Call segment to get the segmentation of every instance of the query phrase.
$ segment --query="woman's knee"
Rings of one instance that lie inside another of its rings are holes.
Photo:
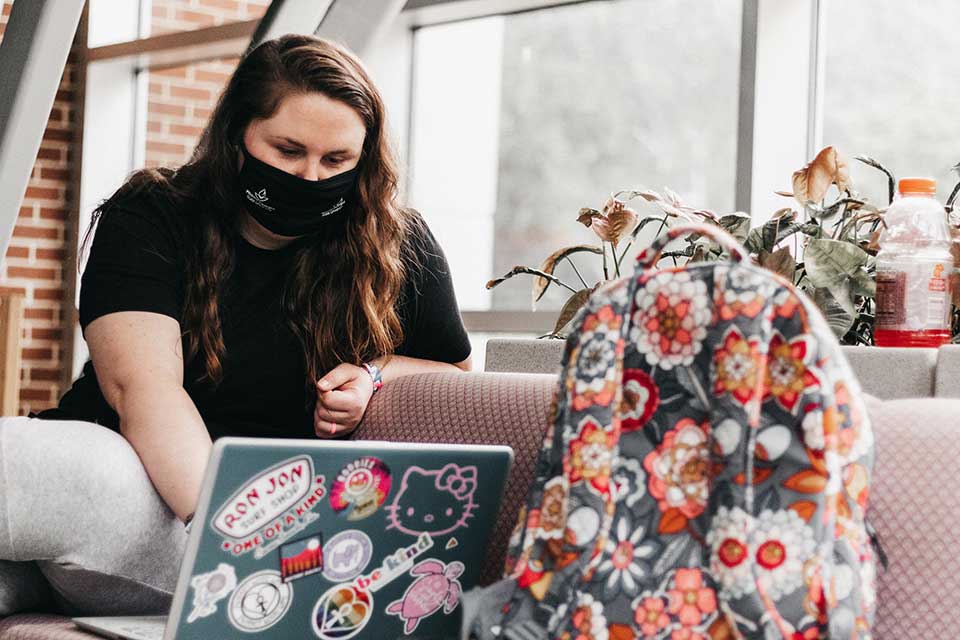
[[[174,517],[156,492],[139,458],[128,442],[119,434],[96,424],[77,421],[52,421],[24,418],[1,418],[0,423],[0,520],[6,514],[7,543],[13,548],[5,550],[0,538],[0,558],[20,560],[61,557],[90,545],[115,544],[115,539],[141,538],[146,531],[154,533]]]

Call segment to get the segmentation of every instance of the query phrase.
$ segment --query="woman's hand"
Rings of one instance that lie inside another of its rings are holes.
[[[317,383],[317,400],[314,415],[315,432],[318,437],[325,438],[342,435],[351,432],[360,423],[373,392],[373,382],[369,374],[364,368],[344,363],[324,375]]]

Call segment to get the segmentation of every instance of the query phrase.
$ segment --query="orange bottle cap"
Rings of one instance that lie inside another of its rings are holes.
[[[900,194],[920,194],[935,195],[936,191],[936,180],[931,178],[912,177],[899,179],[898,190]]]

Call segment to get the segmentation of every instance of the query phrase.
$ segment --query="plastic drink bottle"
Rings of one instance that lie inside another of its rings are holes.
[[[951,235],[944,207],[935,199],[936,181],[928,178],[903,178],[898,183],[899,196],[889,207],[884,218],[886,225],[879,238],[880,249],[876,258],[876,280],[877,284],[874,341],[877,346],[914,347],[939,347],[951,340],[951,281],[954,263],[951,251]]]

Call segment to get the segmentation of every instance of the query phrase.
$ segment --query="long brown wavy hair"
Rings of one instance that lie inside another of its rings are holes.
[[[404,241],[422,221],[416,213],[398,205],[398,164],[387,135],[384,102],[361,62],[347,49],[331,41],[304,35],[288,35],[260,44],[242,59],[229,81],[189,161],[178,169],[143,169],[132,174],[122,187],[95,210],[88,237],[101,215],[126,198],[147,190],[179,210],[190,210],[190,226],[196,230],[197,243],[187,251],[187,280],[181,326],[186,344],[187,362],[200,357],[205,374],[200,378],[216,384],[222,379],[225,351],[217,300],[223,283],[233,270],[243,208],[238,186],[238,149],[247,126],[252,120],[272,117],[284,97],[299,92],[317,92],[351,106],[365,123],[366,135],[359,163],[358,198],[335,237],[320,237],[301,243],[286,282],[282,300],[286,321],[303,346],[310,389],[319,377],[342,362],[357,364],[392,352],[402,342],[402,329],[396,307],[407,271],[420,268],[409,242]]]

